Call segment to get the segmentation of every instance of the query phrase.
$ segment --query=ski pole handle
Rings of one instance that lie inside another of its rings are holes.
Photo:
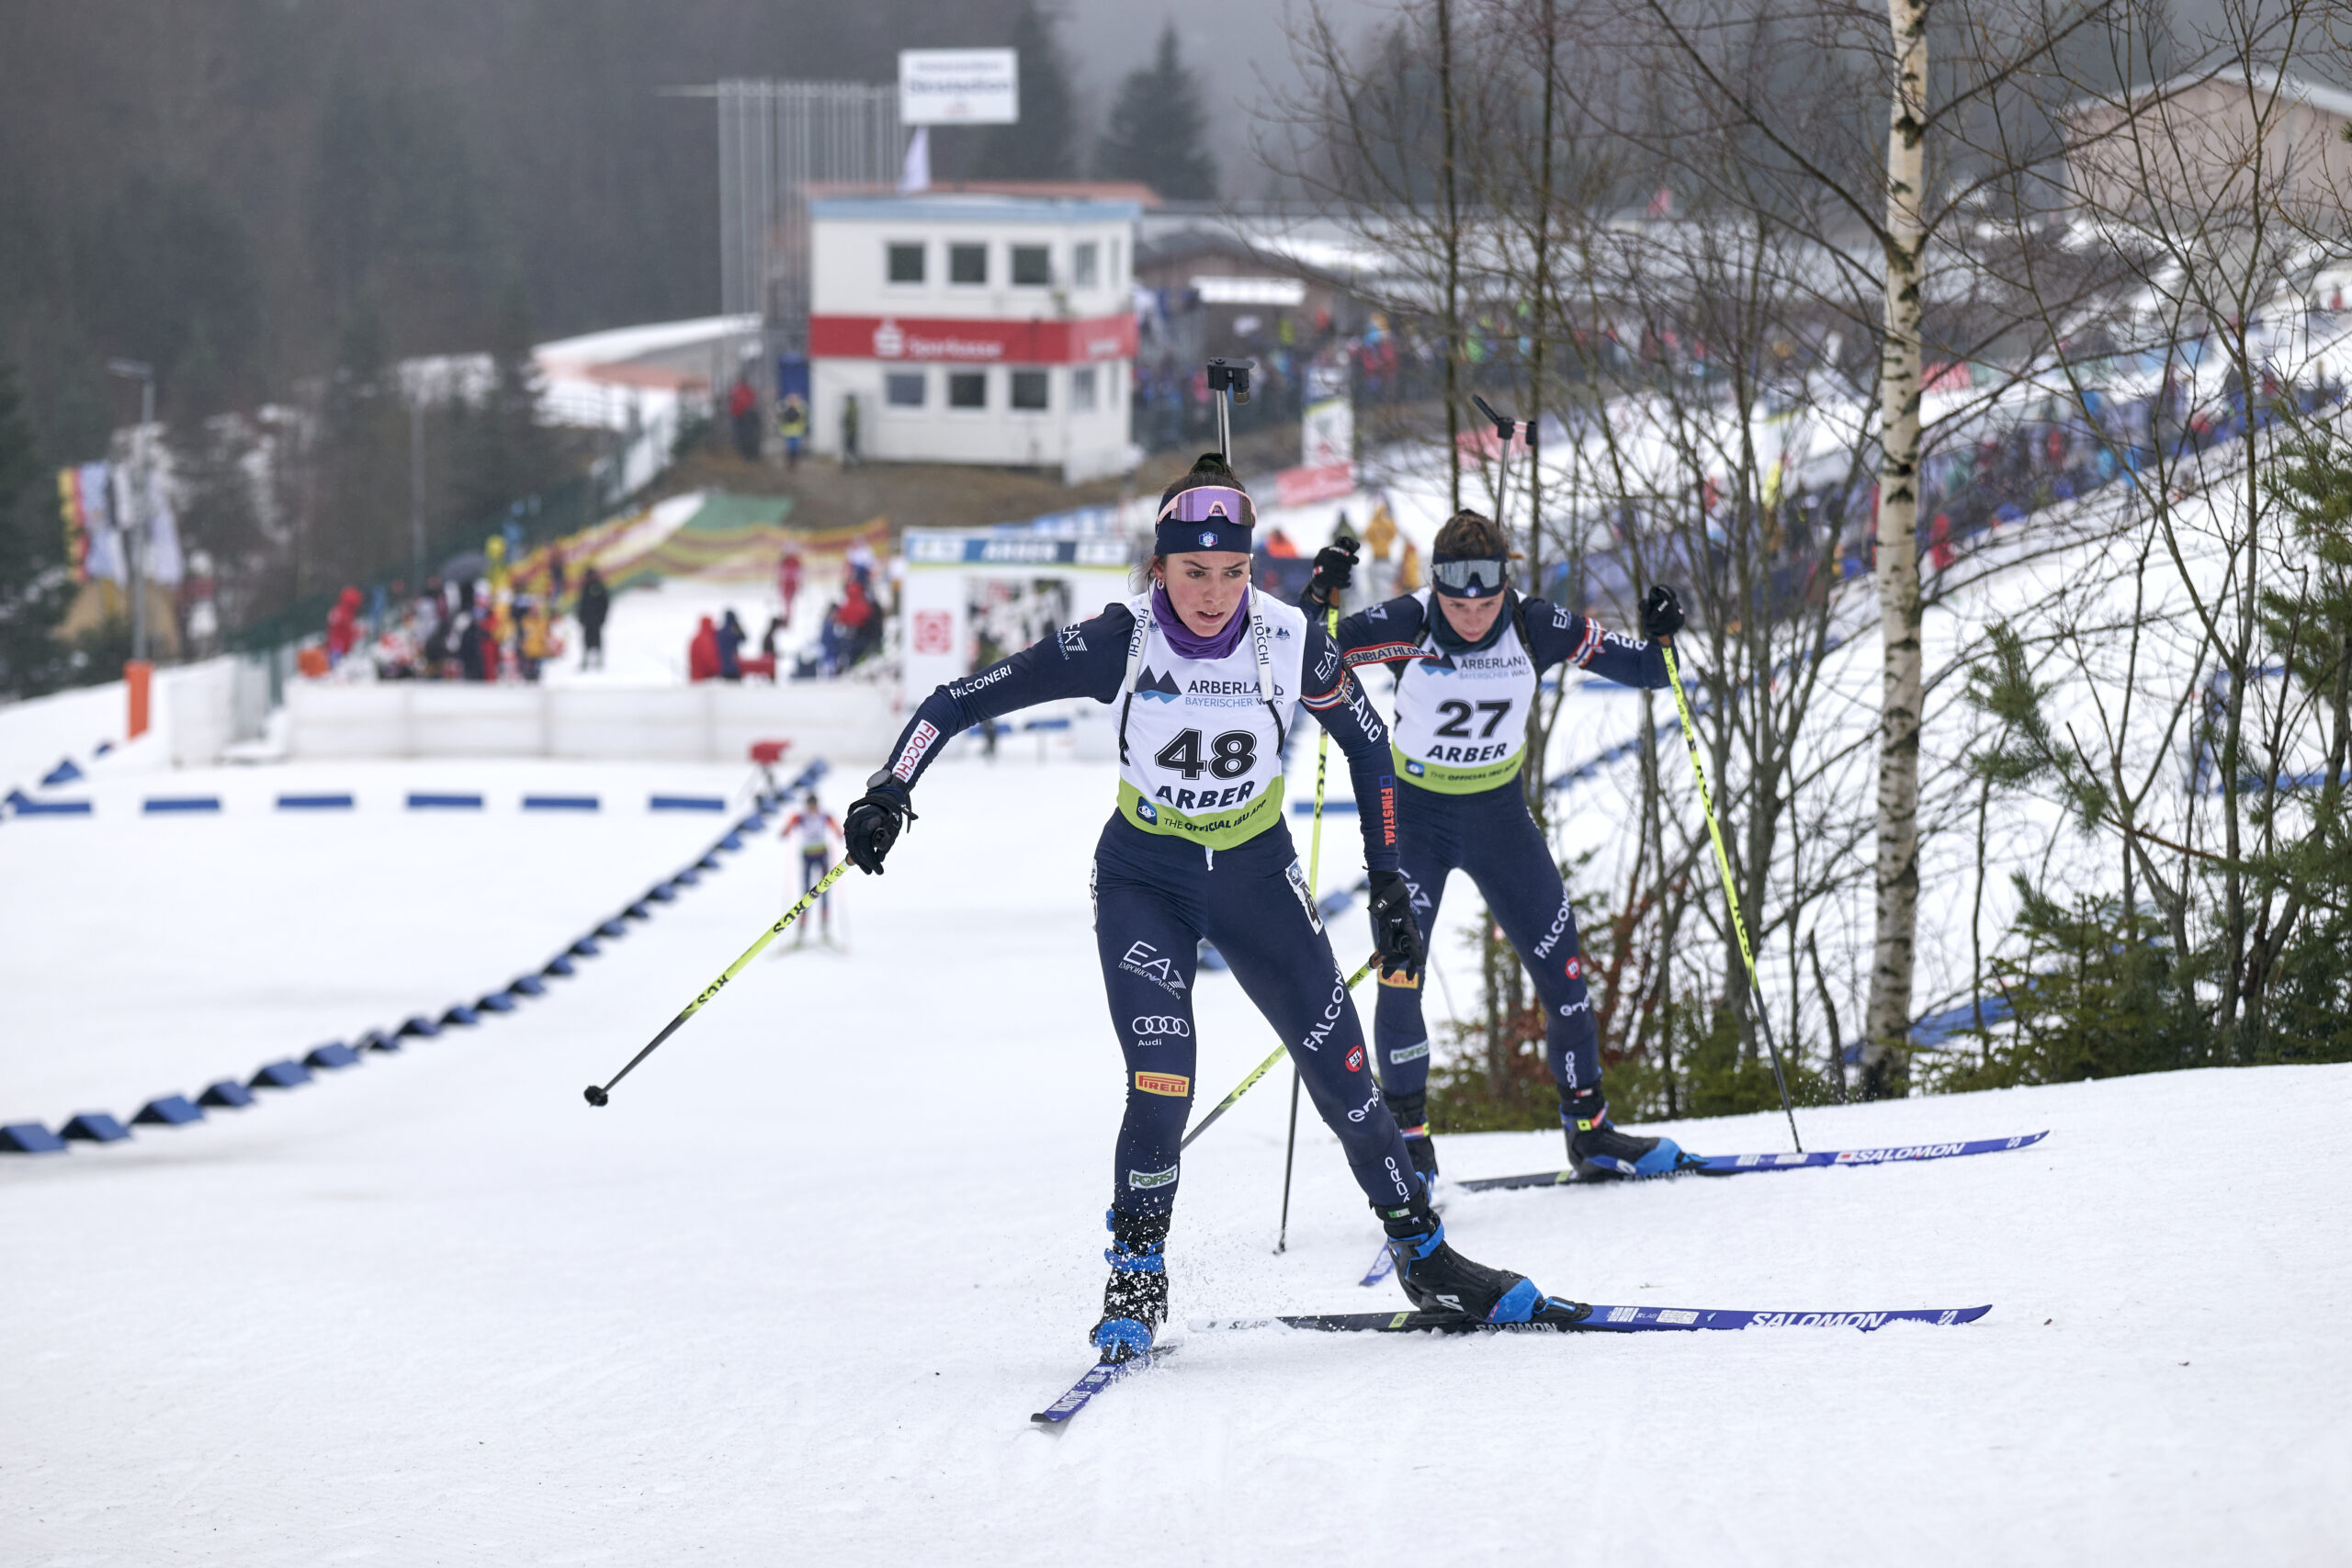
[[[1290,1047],[1285,1043],[1278,1046],[1202,1120],[1180,1142],[1180,1152],[1187,1148],[1284,1056]],[[1346,981],[1346,988],[1351,991],[1378,965],[1379,958],[1377,953]]]
[[[764,932],[723,974],[702,991],[609,1081],[603,1086],[590,1085],[583,1092],[589,1105],[599,1108],[606,1103],[610,1090],[713,998],[763,950],[822,897],[853,864],[844,858]]]

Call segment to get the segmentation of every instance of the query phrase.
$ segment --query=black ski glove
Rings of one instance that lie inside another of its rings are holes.
[[[884,861],[900,833],[903,824],[917,819],[905,788],[884,769],[868,779],[868,791],[851,805],[843,819],[842,836],[847,857],[865,873],[881,875]]]
[[[1402,874],[1394,871],[1375,871],[1369,874],[1370,910],[1374,937],[1384,976],[1400,971],[1418,977],[1426,961],[1426,942],[1411,906],[1410,887]]]
[[[1359,547],[1358,541],[1351,537],[1344,537],[1321,549],[1314,558],[1313,573],[1299,600],[1300,607],[1315,611],[1327,610],[1337,602],[1340,592],[1351,583]]]
[[[1641,628],[1645,638],[1656,639],[1670,637],[1686,625],[1686,618],[1681,601],[1674,589],[1662,583],[1653,585],[1643,602],[1640,614]]]

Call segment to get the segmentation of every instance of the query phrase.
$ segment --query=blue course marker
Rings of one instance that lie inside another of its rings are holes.
[[[305,1065],[313,1068],[332,1070],[345,1068],[358,1064],[362,1058],[347,1044],[338,1042],[318,1045],[302,1058]]]
[[[218,813],[222,809],[219,796],[182,796],[178,797],[145,797],[141,809],[144,814],[192,813]]]
[[[522,807],[524,810],[597,812],[600,808],[600,798],[595,795],[533,795],[523,797]]]
[[[112,1114],[102,1111],[87,1111],[75,1114],[61,1130],[62,1136],[67,1139],[104,1143],[119,1141],[130,1137],[130,1132]]]
[[[726,808],[726,799],[720,796],[682,795],[655,794],[650,797],[649,809],[652,811],[693,811],[723,812]]]
[[[387,1034],[382,1032],[371,1030],[361,1035],[355,1043],[355,1049],[361,1052],[396,1053],[403,1048],[400,1037],[396,1034]]]
[[[411,809],[481,809],[484,801],[481,794],[444,794],[412,792],[407,795],[407,807]]]
[[[432,1019],[420,1014],[410,1018],[401,1024],[397,1032],[401,1037],[433,1038],[441,1032],[441,1025]]]
[[[481,996],[474,1005],[478,1011],[502,1015],[513,1012],[516,1005],[512,997],[503,992],[492,992]]]
[[[596,929],[597,934],[608,939],[616,939],[627,935],[627,927],[618,917],[604,920]]]
[[[81,779],[84,775],[82,770],[69,758],[64,758],[40,780],[40,787],[54,787]]]
[[[40,1122],[0,1124],[0,1152],[32,1154],[64,1152],[68,1146],[63,1140]]]
[[[441,1021],[445,1026],[453,1025],[471,1028],[479,1023],[479,1017],[473,1009],[462,1003],[454,1005],[445,1013]]]
[[[355,796],[348,793],[324,793],[321,794],[280,794],[277,798],[277,808],[282,810],[348,810],[354,807]]]
[[[302,1064],[288,1059],[266,1065],[260,1068],[249,1082],[248,1087],[254,1089],[289,1089],[311,1082],[312,1074]]]
[[[544,981],[535,975],[524,975],[514,979],[507,989],[512,993],[528,998],[539,998],[547,992]]]
[[[133,1117],[135,1124],[167,1125],[183,1125],[203,1120],[204,1112],[200,1107],[181,1095],[174,1094],[151,1100]]]
[[[559,977],[572,977],[576,973],[576,968],[570,954],[566,953],[556,955],[541,970],[542,975]]]
[[[18,816],[88,817],[94,814],[90,801],[40,801],[15,794],[10,799]]]
[[[208,1087],[198,1098],[198,1105],[241,1109],[254,1104],[254,1096],[244,1084],[232,1080],[221,1080]]]

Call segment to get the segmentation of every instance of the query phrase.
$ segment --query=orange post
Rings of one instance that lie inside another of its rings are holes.
[[[125,662],[124,672],[128,691],[129,705],[126,739],[135,739],[149,729],[152,661],[135,660]]]

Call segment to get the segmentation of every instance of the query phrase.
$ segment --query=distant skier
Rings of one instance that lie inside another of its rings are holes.
[[[1398,803],[1402,871],[1425,937],[1433,932],[1448,874],[1466,871],[1532,977],[1546,1017],[1547,1052],[1573,1167],[1586,1177],[1645,1177],[1673,1172],[1684,1156],[1672,1140],[1628,1136],[1610,1123],[1575,915],[1549,845],[1529,813],[1520,780],[1529,718],[1543,671],[1568,663],[1624,685],[1657,688],[1668,683],[1660,643],[1685,624],[1676,591],[1654,585],[1641,609],[1645,643],[1603,629],[1597,622],[1508,588],[1510,541],[1495,522],[1466,509],[1446,523],[1434,540],[1430,588],[1377,604],[1340,621],[1338,640],[1349,667],[1385,663],[1397,672],[1392,748],[1401,774]],[[1382,974],[1374,1033],[1384,1092],[1417,1168],[1433,1183],[1438,1167],[1425,1116],[1430,1046],[1418,974]],[[1334,546],[1319,552],[1301,605],[1317,619],[1353,570],[1353,550]]]
[[[1254,506],[1222,459],[1209,454],[1162,493],[1148,591],[931,694],[845,818],[844,846],[853,863],[876,874],[911,813],[910,791],[945,740],[986,720],[1042,702],[1084,696],[1116,707],[1121,762],[1116,810],[1098,840],[1093,877],[1097,949],[1128,1077],[1109,1223],[1111,1272],[1092,1340],[1105,1360],[1123,1361],[1148,1350],[1168,1308],[1162,1252],[1179,1179],[1179,1145],[1193,1101],[1196,1043],[1192,996],[1198,941],[1214,940],[1244,990],[1288,1044],[1306,1089],[1387,1232],[1400,1282],[1416,1307],[1517,1323],[1547,1312],[1548,1298],[1526,1278],[1468,1261],[1451,1248],[1365,1061],[1361,1027],[1283,819],[1283,750],[1302,703],[1342,746],[1352,777],[1372,884],[1372,931],[1385,969],[1418,974],[1425,954],[1397,859],[1385,731],[1328,637],[1295,608],[1249,588]]]
[[[831,870],[831,843],[842,833],[840,823],[823,811],[816,790],[808,791],[797,811],[783,824],[780,836],[790,840],[797,836],[800,852],[802,881],[800,897],[805,897]],[[831,901],[829,893],[819,902],[822,939],[831,942],[830,914]],[[797,927],[797,942],[805,941],[807,929],[805,923]]]

